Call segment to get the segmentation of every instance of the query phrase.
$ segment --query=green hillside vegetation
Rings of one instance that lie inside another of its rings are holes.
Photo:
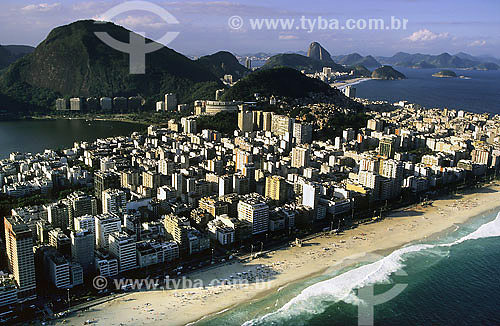
[[[363,112],[360,111],[354,114],[344,114],[337,112],[330,118],[327,124],[323,129],[316,133],[314,138],[320,140],[332,140],[336,137],[342,136],[343,129],[352,128],[358,130],[366,126],[367,121],[370,117]]]
[[[205,115],[199,116],[197,119],[197,128],[200,130],[206,129],[210,129],[218,131],[226,135],[232,134],[238,127],[238,114],[233,112],[220,112],[213,116]]]
[[[11,63],[12,63],[12,55],[5,47],[0,45],[0,69],[2,69],[6,67]]]
[[[201,57],[196,61],[210,71],[217,77],[222,78],[227,74],[231,75],[236,79],[240,79],[250,71],[246,67],[240,64],[235,56],[229,52],[225,51],[219,51],[219,52],[209,55]]]
[[[250,101],[254,100],[254,93],[258,93],[265,96],[269,96],[273,95],[282,97],[295,98],[303,98],[308,97],[308,92],[316,92],[318,93],[331,91],[331,89],[328,85],[317,79],[310,78],[292,68],[280,67],[281,68],[259,70],[247,76],[239,81],[232,87],[225,91],[223,98],[225,100],[239,100]]]
[[[481,63],[475,66],[474,68],[477,70],[500,70],[500,66],[498,64],[489,62],[491,63]]]
[[[280,67],[287,67],[295,69],[300,71],[304,69],[306,73],[312,73],[322,71],[323,67],[330,67],[334,71],[345,72],[346,70],[343,66],[336,63],[332,61],[322,61],[311,58],[298,54],[278,54],[268,59],[261,69],[270,69]]]
[[[454,72],[450,70],[442,70],[432,75],[432,76],[437,77],[442,77],[446,78],[457,77],[457,74]]]
[[[358,77],[371,77],[372,73],[371,71],[364,66],[362,65],[356,65],[349,67],[350,72],[351,71],[354,71],[354,75]]]
[[[24,56],[28,54],[33,52],[34,48],[29,46],[19,45],[0,45],[0,71],[7,67],[14,62]]]
[[[98,96],[134,96],[139,95],[146,99],[148,104],[160,99],[162,94],[170,92],[176,93],[180,103],[189,102],[201,96],[210,97],[221,84],[216,76],[201,65],[166,47],[146,55],[146,75],[130,75],[129,70],[129,55],[115,50],[102,42],[95,36],[93,32],[107,32],[115,39],[128,43],[130,31],[124,28],[111,23],[97,24],[93,21],[86,20],[55,28],[33,53],[26,55],[8,68],[0,78],[0,92],[6,95],[15,102],[26,103],[27,107],[17,107],[12,109],[46,110],[53,107],[56,96],[77,96],[81,97]]]
[[[372,72],[372,78],[376,79],[389,80],[395,80],[406,79],[406,76],[393,68],[390,66],[383,66],[379,68],[378,68]]]
[[[496,63],[484,61],[487,60],[496,60],[493,58],[488,58],[484,59],[480,57],[476,57],[463,53],[459,53],[455,55],[451,55],[448,53],[443,53],[438,55],[412,54],[402,52],[398,52],[393,57],[378,57],[377,59],[382,63],[398,66],[420,68],[466,68],[490,70],[498,70],[500,67]]]
[[[366,67],[380,67],[381,65],[376,59],[369,55],[369,56],[364,57],[357,53],[353,53],[345,56],[341,58],[338,62],[340,64],[348,66],[361,65],[365,66]]]
[[[435,67],[434,65],[429,63],[425,61],[420,61],[422,62],[419,62],[414,65],[413,64],[413,68],[426,69],[436,68]]]

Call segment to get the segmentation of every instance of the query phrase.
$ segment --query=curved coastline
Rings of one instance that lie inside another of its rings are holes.
[[[109,301],[93,308],[87,312],[68,318],[69,325],[79,325],[90,318],[103,322],[107,320],[130,325],[140,323],[148,325],[179,325],[203,323],[250,302],[254,302],[276,291],[281,287],[342,269],[365,260],[365,255],[397,249],[415,242],[432,238],[441,238],[453,230],[455,225],[464,223],[475,216],[498,207],[500,196],[500,186],[497,184],[466,193],[460,198],[445,198],[435,201],[431,208],[412,207],[392,212],[389,217],[376,223],[361,224],[356,228],[345,231],[342,235],[323,235],[308,241],[304,247],[284,248],[267,253],[268,258],[259,258],[247,263],[236,262],[205,271],[189,274],[190,279],[210,280],[227,278],[232,274],[247,270],[256,266],[269,266],[278,272],[274,279],[265,283],[266,287],[260,287],[228,285],[213,287],[177,290],[146,292],[138,292],[127,295],[125,300],[119,299]],[[132,309],[136,310],[137,314],[130,318],[123,312]],[[148,313],[142,310],[145,304],[154,312]]]

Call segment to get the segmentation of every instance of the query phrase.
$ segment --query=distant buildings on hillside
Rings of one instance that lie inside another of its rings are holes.
[[[112,98],[108,97],[95,98],[97,97],[81,98],[77,97],[68,99],[64,98],[58,98],[55,103],[55,107],[56,111],[80,112],[84,111],[109,113],[116,112],[135,112],[139,111],[144,103],[144,99],[138,96],[134,96],[132,97],[116,97]]]

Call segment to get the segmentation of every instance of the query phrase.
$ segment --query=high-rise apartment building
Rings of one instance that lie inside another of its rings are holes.
[[[197,130],[197,123],[195,118],[191,117],[182,117],[181,120],[182,131],[185,133],[190,134],[196,134]]]
[[[147,188],[154,189],[156,190],[160,185],[161,178],[159,174],[155,171],[144,171],[142,174],[143,182],[143,186]]]
[[[131,270],[136,269],[137,267],[136,245],[137,245],[135,237],[132,235],[130,235],[126,232],[114,232],[109,235],[109,251],[111,255],[117,259],[120,273]]]
[[[255,194],[249,195],[240,200],[237,207],[238,213],[238,219],[246,221],[252,223],[252,234],[259,234],[268,231],[269,215],[269,207],[261,196]]]
[[[72,231],[74,228],[74,218],[85,215],[97,215],[97,202],[95,198],[84,193],[80,191],[78,191],[69,195],[66,202],[69,208],[69,227]]]
[[[115,232],[121,232],[121,222],[120,218],[114,215],[108,214],[102,214],[95,217],[95,221],[96,243],[96,247],[98,248],[109,249],[109,235]]]
[[[94,234],[88,230],[82,231],[73,231],[70,236],[71,240],[71,248],[72,258],[81,265],[85,274],[90,274],[93,270],[95,256],[94,255],[95,243]]]
[[[99,171],[94,174],[94,194],[100,204],[102,204],[102,194],[104,190],[111,189],[115,189],[120,188],[120,175],[116,173],[112,172],[107,172]]]
[[[312,124],[304,122],[300,122],[300,123],[295,122],[293,125],[293,136],[295,139],[297,144],[310,144],[312,141],[312,133],[313,131]]]
[[[49,223],[55,228],[60,228],[64,230],[68,228],[70,224],[69,217],[69,208],[66,204],[61,201],[61,202],[51,204],[46,206],[47,210],[48,218]]]
[[[253,155],[249,152],[239,148],[238,147],[235,151],[236,161],[235,159],[236,170],[241,171],[244,169],[245,165],[251,163],[253,160]]]
[[[189,251],[189,247],[188,230],[190,226],[189,220],[185,217],[177,216],[173,214],[165,215],[164,222],[164,226],[167,233],[169,234],[170,238],[174,240],[179,246],[179,251],[181,255],[186,255]]]
[[[92,215],[85,215],[75,218],[74,223],[74,227],[75,231],[80,231],[89,230],[95,237],[95,217]]]
[[[308,167],[310,160],[310,152],[309,148],[305,147],[301,147],[297,146],[292,149],[292,159],[291,166],[297,168],[304,168]]]
[[[273,200],[280,204],[284,203],[286,200],[287,191],[286,188],[286,181],[284,177],[273,175],[275,176],[270,176],[266,177],[265,192],[265,197]]]
[[[245,67],[249,70],[253,69],[252,68],[252,62],[250,58],[248,57],[246,57],[245,62]]]
[[[165,97],[164,106],[166,111],[175,111],[175,110],[177,107],[177,99],[176,94],[170,93],[166,94],[165,93]]]
[[[215,196],[213,197],[204,197],[199,200],[199,208],[209,213],[214,218],[221,215],[229,213],[228,212],[228,203],[218,200]]]
[[[51,230],[48,235],[49,237],[49,245],[57,249],[58,252],[62,255],[66,257],[71,257],[71,241],[67,235],[61,230],[61,229],[58,228]]]
[[[385,158],[394,158],[395,148],[395,143],[393,139],[388,137],[385,137],[380,140],[379,145],[379,155]]]
[[[8,268],[10,272],[14,275],[14,279],[18,289],[18,298],[20,302],[36,299],[36,282],[34,258],[32,232],[26,224],[17,221],[13,218],[8,218],[4,218],[5,238],[6,249]]]
[[[108,189],[103,192],[103,199],[102,197],[103,205],[103,214],[112,214],[120,216],[126,212],[126,193],[119,189]]]
[[[251,110],[246,109],[244,105],[240,105],[238,113],[238,125],[239,129],[243,132],[252,132],[254,129],[254,125],[253,118],[254,114]]]
[[[285,115],[282,115],[272,114],[271,129],[271,131],[275,134],[279,136],[283,136],[286,133],[292,134],[293,120],[293,119]]]
[[[272,112],[263,112],[262,115],[262,130],[265,131],[271,131],[272,129],[272,116],[273,116]]]

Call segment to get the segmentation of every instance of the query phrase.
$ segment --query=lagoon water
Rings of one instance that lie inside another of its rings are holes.
[[[407,284],[408,286],[403,292],[388,302],[375,306],[374,325],[500,325],[500,310],[498,304],[500,296],[500,214],[497,210],[473,218],[454,232],[433,242],[422,242],[399,249],[374,262],[366,262],[346,270],[296,283],[257,301],[251,302],[219,315],[197,323],[204,326],[221,325],[265,326],[271,325],[295,326],[358,325],[358,306],[357,289],[375,283],[375,294],[384,293],[396,284]]]
[[[74,141],[93,141],[100,138],[123,135],[129,135],[135,131],[143,131],[146,127],[142,125],[130,123],[114,121],[89,121],[76,119],[74,120],[41,120],[19,121],[0,121],[0,159],[6,158],[10,153],[15,151],[36,153],[41,152],[45,149],[59,149],[71,147]]]

